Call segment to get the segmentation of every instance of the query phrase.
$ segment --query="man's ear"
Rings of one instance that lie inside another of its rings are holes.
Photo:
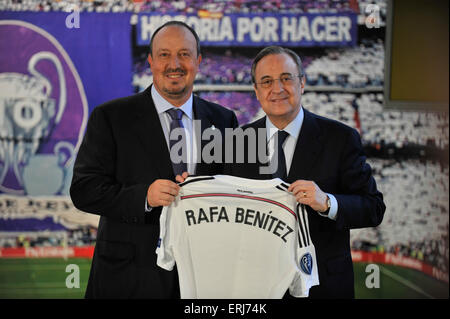
[[[150,66],[150,70],[152,67],[152,65],[153,61],[151,55],[152,54],[149,54],[147,60]]]
[[[304,92],[306,81],[306,77],[304,76],[301,77],[301,83],[300,81],[301,87],[301,94],[305,93]]]
[[[257,100],[259,101],[258,91],[255,83],[254,82],[253,87]]]

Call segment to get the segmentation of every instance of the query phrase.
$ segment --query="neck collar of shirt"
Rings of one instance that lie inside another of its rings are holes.
[[[304,117],[304,114],[303,107],[300,107],[300,109],[297,115],[283,130],[290,134],[288,135],[296,139],[297,140],[298,137],[301,129]],[[266,127],[267,141],[270,141],[274,134],[278,132],[279,129],[271,122],[268,116],[266,116]]]
[[[168,110],[172,108],[177,108],[179,107],[174,106],[163,97],[162,97],[156,89],[154,85],[152,85],[151,89],[151,93],[153,101],[155,105],[155,107],[159,115],[166,112]],[[188,118],[192,119],[193,107],[193,95],[192,92],[188,100],[181,106],[178,108],[182,109],[184,113]]]

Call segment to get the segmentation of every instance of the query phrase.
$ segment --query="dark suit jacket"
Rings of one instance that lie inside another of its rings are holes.
[[[90,116],[85,135],[76,159],[70,192],[73,203],[79,210],[100,215],[96,245],[86,294],[86,298],[179,298],[178,276],[175,271],[169,272],[157,267],[155,251],[159,236],[159,218],[162,207],[157,208],[149,213],[144,212],[148,186],[157,179],[174,179],[169,153],[160,121],[154,105],[149,87],[143,92],[132,96],[111,101],[95,108]],[[225,128],[238,126],[234,112],[194,96],[193,103],[194,119],[201,120],[202,131],[213,125],[224,134]],[[196,175],[213,175],[223,172],[223,164],[218,163],[206,164],[197,162]],[[201,141],[203,146],[209,141]]]
[[[350,229],[375,226],[379,225],[383,218],[385,207],[382,194],[377,190],[375,181],[371,173],[371,168],[365,161],[365,157],[358,132],[352,128],[333,120],[318,116],[304,109],[304,119],[295,150],[287,181],[291,183],[299,179],[312,180],[325,192],[332,194],[336,197],[338,204],[337,220],[335,221],[320,215],[307,206],[311,237],[316,250],[320,284],[310,290],[310,298],[354,298],[354,278],[350,247]],[[270,179],[272,175],[263,175],[259,173],[260,163],[249,163],[246,159],[244,164],[227,165],[226,174],[247,178]],[[266,117],[243,127],[243,129],[250,128],[265,128]]]

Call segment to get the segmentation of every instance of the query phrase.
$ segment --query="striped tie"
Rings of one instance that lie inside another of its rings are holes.
[[[171,155],[173,171],[175,175],[181,175],[182,173],[187,171],[187,162],[186,153],[182,157],[182,152],[186,145],[183,145],[184,147],[180,148],[177,155],[178,160],[181,159],[181,161],[177,163],[177,159],[173,160]],[[182,121],[183,112],[181,109],[177,109],[173,108],[166,111],[172,119],[170,126],[170,133],[172,133],[175,129],[184,128]],[[179,134],[177,139],[171,139],[169,134],[169,140],[170,150],[172,150],[173,146],[178,143],[183,138]],[[183,137],[186,137],[185,133]]]

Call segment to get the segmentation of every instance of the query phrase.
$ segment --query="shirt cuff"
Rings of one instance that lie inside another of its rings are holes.
[[[151,212],[151,211],[153,207],[149,206],[148,203],[147,196],[145,199],[145,212]]]
[[[326,193],[328,196],[330,200],[330,208],[328,214],[324,214],[319,212],[319,216],[320,215],[323,217],[327,217],[334,221],[338,218],[337,217],[338,204],[336,199],[333,195]]]
[[[331,204],[329,213],[328,214],[328,218],[333,219],[331,220],[336,220],[337,218],[338,204],[336,199],[333,195],[329,194],[327,194],[330,199]]]

